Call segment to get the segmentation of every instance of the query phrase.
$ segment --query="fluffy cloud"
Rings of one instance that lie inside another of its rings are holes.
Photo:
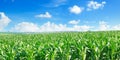
[[[46,32],[59,31],[86,31],[90,30],[91,26],[84,25],[82,26],[76,25],[70,26],[72,27],[67,27],[66,23],[65,25],[61,24],[57,24],[49,22],[48,22],[44,24],[40,27],[40,31]]]
[[[60,24],[57,25],[57,24],[49,22],[42,24],[44,25],[39,26],[36,24],[28,22],[24,22],[20,23],[17,23],[19,24],[15,25],[14,29],[13,27],[11,31],[22,32],[47,32],[60,31],[65,31],[66,27],[67,29],[66,25]]]
[[[23,22],[19,23],[13,27],[11,31],[14,32],[52,32],[65,31],[88,31],[92,29],[97,29],[92,31],[101,31],[114,30],[120,30],[120,24],[113,26],[108,25],[107,22],[103,21],[100,21],[99,24],[98,28],[93,28],[96,26],[83,25],[79,25],[75,24],[75,26],[73,23],[73,25],[69,27],[65,24],[56,24],[51,22],[47,22],[39,26],[37,24],[29,22]]]
[[[84,9],[76,5],[74,5],[74,6],[69,8],[70,12],[76,14],[80,14],[83,10]]]
[[[2,12],[0,12],[0,31],[4,30],[5,27],[9,24],[11,20]]]
[[[27,22],[24,22],[20,23],[14,26],[16,27],[12,28],[12,31],[21,32],[38,32],[39,30],[39,28],[36,24]]]
[[[45,12],[45,14],[40,14],[35,16],[35,17],[46,18],[51,18],[52,16],[49,12]]]
[[[60,31],[65,31],[67,27],[66,26],[66,25],[61,24],[57,24],[49,22],[45,23],[44,24],[40,26],[40,32],[47,32]]]
[[[88,8],[86,9],[89,11],[94,9],[95,10],[101,8],[103,8],[106,3],[104,0],[102,3],[99,3],[95,1],[89,1],[89,3],[87,5]]]
[[[99,29],[100,31],[109,30],[109,26],[110,27],[107,23],[108,22],[103,21],[100,21],[99,24]]]
[[[120,30],[120,24],[114,26],[113,25],[112,30]]]
[[[68,30],[73,31],[89,31],[92,27],[93,26],[82,25],[84,26],[74,25],[73,27]]]
[[[103,31],[116,30],[120,30],[120,24],[114,25],[108,25],[107,22],[103,21],[100,21],[99,23],[99,27],[97,31]]]
[[[23,22],[21,23],[20,23],[16,25],[14,25],[16,26],[12,28],[12,31],[21,32],[50,32],[63,31],[86,31],[90,30],[91,26],[83,25],[84,26],[74,25],[70,27],[66,27],[68,26],[65,24],[57,24],[49,22],[44,23],[43,25],[39,26],[36,24],[27,22]]]
[[[72,20],[68,22],[70,24],[74,24],[75,25],[79,23],[81,21],[79,20]]]

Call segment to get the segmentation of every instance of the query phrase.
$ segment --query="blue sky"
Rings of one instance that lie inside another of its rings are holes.
[[[0,31],[4,31],[21,32],[41,32],[58,31],[86,31],[91,30],[95,31],[102,30],[120,30],[120,10],[120,3],[119,5],[120,0],[0,0]]]

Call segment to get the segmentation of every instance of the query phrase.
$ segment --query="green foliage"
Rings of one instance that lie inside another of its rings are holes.
[[[0,60],[120,60],[120,32],[118,31],[108,31],[104,32],[65,32],[47,33],[0,33]]]

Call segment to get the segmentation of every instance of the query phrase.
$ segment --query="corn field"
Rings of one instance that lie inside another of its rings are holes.
[[[96,32],[92,32],[88,31],[90,32],[65,32],[47,33],[0,33],[0,60],[120,60],[120,31],[106,31]]]

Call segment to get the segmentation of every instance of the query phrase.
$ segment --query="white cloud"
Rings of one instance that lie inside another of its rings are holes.
[[[5,27],[9,24],[11,20],[3,13],[5,12],[0,12],[0,31],[4,30]]]
[[[87,5],[88,9],[87,7],[87,11],[94,10],[101,8],[103,8],[106,3],[104,0],[102,3],[99,3],[95,1],[89,1],[89,3]]]
[[[68,0],[51,0],[51,2],[49,2],[49,3],[44,6],[46,7],[60,7],[58,6],[65,5],[67,1]]]
[[[21,32],[38,32],[39,30],[39,28],[36,24],[27,22],[24,22],[20,23],[14,26],[16,27],[12,28],[12,31]]]
[[[71,28],[69,29],[72,31],[89,31],[92,27],[93,26],[81,25],[83,26],[75,25]]]
[[[69,8],[70,12],[76,14],[80,14],[83,10],[84,9],[76,5],[74,5],[74,6]]]
[[[49,12],[45,12],[45,14],[40,14],[35,16],[35,17],[46,18],[51,18],[52,16]]]
[[[47,22],[39,26],[37,24],[29,22],[23,22],[19,23],[12,28],[11,31],[14,32],[51,32],[66,31],[88,31],[92,29],[92,31],[101,31],[116,30],[120,30],[120,24],[112,26],[108,25],[107,22],[103,21],[99,21],[99,25],[97,29],[97,26],[95,29],[95,26],[84,25],[80,25],[74,24],[76,25],[72,24],[74,25],[68,27],[66,24],[56,24],[51,22]]]
[[[99,24],[99,30],[102,31],[109,30],[110,26],[106,23],[108,22],[102,21],[100,21]]]
[[[120,30],[120,24],[114,26],[113,25],[112,30]]]
[[[52,6],[57,7],[61,5],[64,5],[67,0],[53,0],[53,3],[51,3]]]
[[[55,31],[86,31],[90,30],[91,26],[84,25],[82,26],[76,25],[70,26],[72,27],[67,27],[66,23],[65,25],[61,24],[57,24],[49,22],[48,22],[44,24],[40,27],[40,31],[48,32]]]
[[[16,24],[18,25],[14,25],[16,26],[12,28],[12,31],[21,32],[50,32],[63,31],[86,31],[90,30],[91,26],[83,25],[84,26],[74,25],[70,27],[66,27],[68,26],[65,24],[57,24],[49,22],[44,23],[43,25],[39,26],[36,24],[27,22],[23,22],[21,23]]]
[[[66,31],[66,27],[67,29],[66,25],[61,24],[57,24],[49,22],[45,23],[44,24],[40,26],[40,31],[42,32],[46,32],[59,31]]]
[[[68,22],[70,24],[74,24],[75,25],[79,23],[81,21],[79,20],[72,20]]]
[[[100,21],[99,23],[99,27],[97,31],[103,31],[116,30],[120,30],[120,24],[114,25],[108,25],[107,22],[103,21]]]

